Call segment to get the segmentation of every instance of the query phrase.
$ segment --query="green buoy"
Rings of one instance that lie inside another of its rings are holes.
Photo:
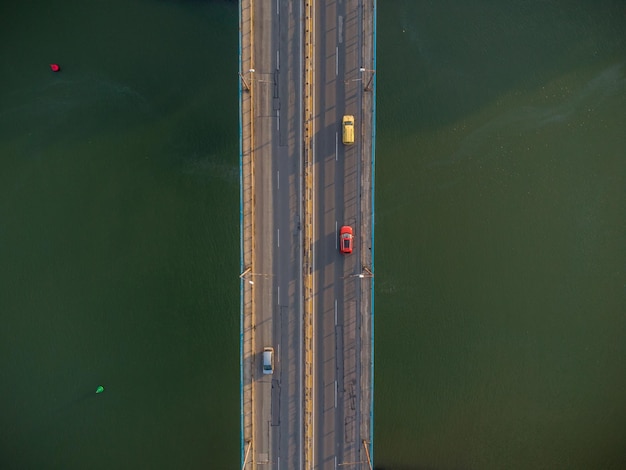
[[[104,391],[104,387],[102,386],[98,386],[96,390],[96,394],[102,393]]]

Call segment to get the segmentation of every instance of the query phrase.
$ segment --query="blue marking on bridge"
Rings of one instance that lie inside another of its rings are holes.
[[[376,131],[376,72],[374,72],[372,87],[372,158],[372,180],[371,205],[372,209],[371,232],[371,251],[372,273],[376,272],[374,265],[375,241],[375,156]],[[369,448],[370,456],[373,466],[374,458],[374,446],[373,442],[374,432],[374,321],[375,317],[374,312],[374,290],[375,278],[373,275],[371,286],[371,379],[371,388],[370,397],[371,401],[370,408],[370,439]],[[377,71],[376,62],[376,46],[377,42],[376,38],[377,24],[377,0],[374,0],[373,7],[373,70]]]
[[[244,261],[243,238],[244,234],[243,217],[243,151],[242,94],[243,91],[241,78],[238,77],[239,122],[239,145],[240,149],[239,156],[240,218],[240,274],[245,270]],[[240,279],[240,459],[241,465],[244,465],[245,450],[244,433],[244,404],[243,381],[243,355],[244,323],[243,319],[244,311],[244,302],[243,297],[244,279]],[[239,34],[238,59],[238,70],[242,71],[242,33]],[[242,0],[238,0],[238,7],[239,25],[242,25]]]

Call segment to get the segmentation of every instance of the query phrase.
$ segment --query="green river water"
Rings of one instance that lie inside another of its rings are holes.
[[[626,467],[626,11],[624,1],[491,0],[457,1],[380,0],[378,13],[376,219],[375,461],[379,469],[620,469]],[[237,75],[238,15],[236,2],[165,0],[26,2],[3,3],[0,55],[0,388],[0,469],[240,469],[239,368],[239,213]],[[62,73],[50,73],[50,62],[59,62]]]

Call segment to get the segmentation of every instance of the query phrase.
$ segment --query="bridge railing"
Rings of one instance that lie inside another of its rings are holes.
[[[255,225],[254,124],[254,82],[248,78],[254,69],[254,0],[240,0],[240,43],[239,48],[240,84],[239,88],[240,104],[240,177],[241,191],[240,195],[241,279],[240,331],[241,429],[241,461],[243,470],[249,464],[255,452],[254,445],[254,356],[255,346],[254,342],[255,310],[254,300],[255,294],[254,284],[247,275],[254,272]]]

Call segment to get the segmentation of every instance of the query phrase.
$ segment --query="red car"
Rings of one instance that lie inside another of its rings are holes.
[[[353,247],[353,229],[349,226],[342,226],[340,232],[340,252],[346,254],[352,253]]]

